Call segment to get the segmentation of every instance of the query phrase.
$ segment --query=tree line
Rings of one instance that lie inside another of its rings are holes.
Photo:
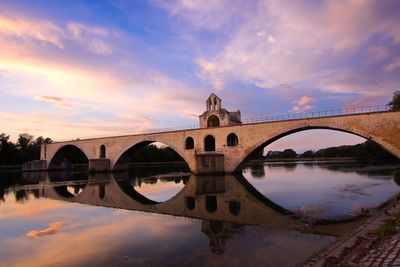
[[[40,158],[40,148],[41,144],[46,144],[54,142],[49,138],[45,138],[41,136],[35,139],[32,135],[26,134],[20,134],[18,138],[16,143],[14,143],[10,140],[10,136],[4,133],[0,133],[0,165],[18,165],[31,160],[35,160]]]
[[[134,153],[133,154],[130,160],[130,162],[172,162],[185,161],[179,155],[179,154],[175,152],[172,148],[168,147],[158,147],[154,145],[149,145],[139,150]]]
[[[269,151],[265,156],[265,160],[274,159],[292,159],[297,158],[301,159],[308,158],[345,158],[370,159],[380,159],[389,160],[396,159],[394,156],[385,150],[379,145],[369,140],[368,140],[363,143],[354,145],[345,145],[336,147],[332,147],[321,149],[315,151],[309,150],[299,154],[292,149],[286,149],[282,151]]]

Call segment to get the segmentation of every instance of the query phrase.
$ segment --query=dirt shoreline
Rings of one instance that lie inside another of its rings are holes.
[[[337,240],[325,247],[300,266],[378,266],[382,265],[389,266],[400,266],[400,193],[392,197],[388,201],[372,211],[368,211],[369,214],[353,221],[347,222],[341,225],[311,225],[313,233],[325,234],[338,236]]]

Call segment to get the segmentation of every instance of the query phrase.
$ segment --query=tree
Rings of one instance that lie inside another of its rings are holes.
[[[390,108],[390,110],[397,111],[395,110],[400,110],[400,91],[397,91],[393,93],[393,95],[392,99],[388,104],[388,105]]]
[[[298,156],[296,152],[292,149],[286,149],[283,151],[268,151],[268,152],[265,158],[268,159],[275,159],[292,158],[297,158]]]
[[[33,140],[33,136],[26,133],[22,134],[20,134],[18,140],[17,144],[21,150],[27,150],[28,148],[31,144]]]
[[[297,154],[293,149],[285,149],[282,154],[283,158],[297,158],[298,155]]]
[[[6,133],[1,133],[0,136],[0,164],[7,164],[5,165],[15,164],[17,160],[18,155],[17,154],[18,152],[16,146],[9,140],[11,136],[4,134]]]
[[[19,161],[21,162],[25,162],[29,161],[32,157],[34,153],[33,150],[33,136],[26,133],[22,134],[20,134],[17,143],[17,145],[19,149],[19,157],[20,155]]]
[[[315,155],[313,151],[311,150],[307,150],[309,151],[306,151],[299,156],[302,158],[313,158]]]
[[[44,138],[40,136],[34,140],[34,136],[27,134],[20,134],[16,144],[10,141],[10,136],[4,133],[0,133],[0,165],[9,165],[20,164],[31,160],[35,160],[40,158],[40,148],[41,144],[48,144],[54,142],[49,138]]]

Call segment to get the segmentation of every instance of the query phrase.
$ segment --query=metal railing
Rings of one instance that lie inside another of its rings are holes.
[[[56,140],[55,143],[60,142],[75,141],[91,139],[96,139],[112,137],[118,137],[129,136],[142,135],[159,133],[168,132],[180,131],[187,130],[198,129],[200,128],[198,124],[196,125],[186,125],[173,127],[163,128],[143,129],[135,131],[116,134],[106,135],[107,136],[101,135],[97,135],[80,137],[75,139],[68,139]]]
[[[321,111],[315,111],[299,113],[295,113],[279,115],[251,118],[246,118],[242,120],[242,124],[248,124],[268,122],[286,121],[293,120],[313,118],[319,118],[335,116],[342,116],[347,115],[360,114],[389,111],[391,106],[385,105],[376,105],[378,106],[354,107],[348,107],[341,109],[337,109]],[[114,135],[108,136],[90,136],[74,139],[57,140],[56,142],[61,142],[78,140],[93,139],[111,137],[116,137],[129,136],[150,134],[179,131],[188,130],[199,129],[199,124],[195,125],[190,125],[173,127],[165,128],[158,128],[141,130]],[[237,125],[242,125],[239,123],[234,123],[230,126]]]
[[[376,105],[378,106],[356,107],[347,107],[342,109],[338,109],[321,111],[317,111],[298,113],[279,115],[270,116],[266,117],[250,118],[243,119],[242,122],[243,124],[247,124],[265,122],[271,122],[292,120],[312,118],[317,118],[335,116],[359,114],[389,111],[391,106],[385,105]]]

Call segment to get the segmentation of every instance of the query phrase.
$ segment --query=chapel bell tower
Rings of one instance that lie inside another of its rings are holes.
[[[233,125],[238,125],[242,124],[241,121],[241,114],[239,110],[234,112],[230,112],[223,108],[222,109],[221,100],[216,94],[212,93],[206,101],[206,110],[203,114],[199,116],[200,124],[201,128],[213,127]]]

